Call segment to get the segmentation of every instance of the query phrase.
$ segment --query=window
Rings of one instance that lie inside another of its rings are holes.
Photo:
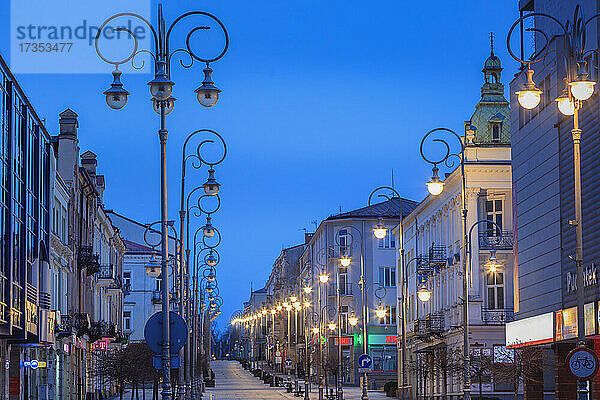
[[[131,272],[129,271],[123,273],[123,282],[124,286],[130,290],[131,284]]]
[[[395,287],[396,285],[396,272],[395,267],[380,267],[379,270],[379,283],[384,286],[387,287]]]
[[[502,123],[500,122],[493,122],[491,123],[492,133],[492,140],[495,141],[500,141],[500,139],[502,128]]]
[[[131,311],[124,311],[124,329],[127,330],[131,330]]]
[[[339,242],[340,250],[340,254],[345,256],[349,256],[350,252],[351,238],[350,238],[346,229],[341,229],[338,233]]]
[[[380,326],[381,325],[395,325],[396,323],[396,307],[394,306],[384,306],[384,307],[386,311],[386,316],[383,318],[379,319]]]
[[[391,231],[390,229],[387,229],[387,233],[385,237],[382,239],[377,239],[378,241],[378,247],[380,248],[387,249],[391,249],[395,248],[395,236]]]
[[[487,283],[488,305],[488,309],[504,309],[504,297],[503,272],[495,272],[493,273],[488,273],[486,283]]]
[[[339,280],[339,284],[340,294],[343,295],[351,295],[350,286],[348,283],[348,278],[346,273],[340,273]]]
[[[485,205],[486,219],[494,222],[503,230],[503,204],[502,200],[486,200]],[[487,234],[487,236],[495,236],[498,234],[497,229],[491,224],[489,224]]]

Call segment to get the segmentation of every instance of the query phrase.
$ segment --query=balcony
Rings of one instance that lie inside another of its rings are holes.
[[[513,250],[513,231],[503,231],[501,236],[496,235],[499,232],[493,232],[493,235],[484,232],[479,235],[479,249],[490,250],[493,248],[497,250]]]
[[[110,322],[101,321],[97,321],[92,323],[89,330],[89,334],[90,342],[94,342],[103,338],[116,338],[116,327],[114,323]]]
[[[514,313],[512,309],[482,309],[482,323],[485,325],[504,325],[505,323],[514,321]]]
[[[69,315],[61,315],[60,318],[59,323],[56,324],[54,332],[58,338],[64,337],[68,337],[74,333],[73,324],[73,317]]]
[[[123,283],[121,277],[118,276],[111,280],[113,281],[107,287],[108,294],[117,294],[123,291]]]
[[[99,267],[99,271],[96,276],[97,276],[97,285],[102,287],[107,286],[109,286],[112,282],[113,284],[114,274],[114,269],[112,265],[102,265]]]
[[[77,260],[79,268],[84,268],[87,270],[87,274],[90,275],[100,272],[99,256],[93,253],[93,246],[80,246],[78,252],[78,256]]]
[[[435,337],[442,338],[444,331],[444,317],[443,313],[432,313],[420,319],[414,320],[414,332],[416,336],[425,341],[430,341]]]
[[[77,336],[83,336],[84,334],[88,334],[91,326],[91,320],[89,314],[85,313],[76,313],[72,316],[74,332]]]

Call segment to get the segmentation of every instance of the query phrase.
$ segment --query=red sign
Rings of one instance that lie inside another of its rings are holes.
[[[386,336],[386,340],[385,343],[388,344],[388,343],[392,344],[396,344],[398,341],[398,337],[396,336]]]
[[[352,337],[342,337],[341,340],[341,344],[344,345],[352,345]],[[338,337],[335,337],[335,342],[334,340],[336,347],[338,344]]]

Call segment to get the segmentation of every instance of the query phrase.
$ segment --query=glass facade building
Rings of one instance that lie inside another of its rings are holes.
[[[48,265],[49,255],[49,219],[50,161],[49,156],[50,137],[43,124],[4,61],[0,57],[0,126],[2,130],[0,145],[0,329],[1,335],[9,335],[10,340],[37,341],[38,329],[38,307],[48,301],[49,294],[39,290],[44,273],[43,268]]]

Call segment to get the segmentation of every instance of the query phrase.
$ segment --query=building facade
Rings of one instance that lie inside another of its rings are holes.
[[[548,36],[551,68],[535,64],[533,79],[542,92],[540,104],[532,110],[526,110],[519,106],[516,96],[511,96],[511,109],[513,140],[513,183],[516,226],[515,308],[517,321],[507,326],[507,345],[514,347],[523,347],[537,344],[548,353],[548,361],[536,380],[544,383],[525,387],[529,398],[549,398],[566,399],[575,397],[576,383],[563,364],[569,351],[575,347],[579,329],[585,329],[589,346],[600,352],[600,343],[595,338],[599,331],[600,287],[596,278],[600,253],[596,228],[600,222],[600,216],[596,210],[600,189],[593,183],[600,171],[594,156],[600,144],[599,98],[597,92],[584,102],[579,114],[579,127],[582,131],[581,151],[583,235],[583,262],[585,281],[585,327],[577,326],[576,298],[577,294],[575,256],[576,229],[568,222],[574,219],[574,176],[572,128],[573,116],[564,116],[557,110],[556,100],[565,88],[564,42],[558,25],[547,18],[530,18],[528,26],[543,30]],[[573,19],[576,3],[545,0],[523,0],[518,2],[519,11],[524,15],[534,12],[550,14],[562,22]],[[598,26],[587,24],[586,45],[587,49],[597,49],[599,45]],[[589,0],[578,1],[586,19],[600,11],[599,3]],[[525,79],[522,68],[510,84],[511,92],[517,91]],[[587,65],[591,80],[599,82],[598,70],[591,66],[598,60],[591,58]],[[593,399],[600,395],[600,377],[596,376],[590,386]],[[542,35],[536,35],[530,52],[540,51],[544,45]]]
[[[398,278],[406,277],[407,293],[405,300],[400,296],[399,308],[404,304],[406,317],[406,361],[402,366],[407,373],[409,398],[457,398],[462,395],[463,305],[462,241],[465,234],[462,225],[462,170],[458,168],[445,176],[443,192],[437,196],[429,195],[393,231],[404,240],[398,244]],[[492,53],[483,67],[484,81],[481,91],[481,98],[471,119],[465,122],[465,131],[461,138],[464,145],[467,217],[467,228],[469,236],[467,264],[469,268],[469,331],[472,365],[476,365],[480,357],[496,354],[505,344],[504,325],[513,319],[513,259],[510,109],[504,95],[504,88],[500,81],[502,68],[499,58]],[[512,398],[511,386],[499,379],[494,379],[488,371],[473,375],[471,388],[474,393],[481,392],[488,398]],[[490,270],[487,265],[492,249],[501,265]],[[418,293],[423,290],[431,293],[428,300],[420,302]],[[492,220],[502,231],[493,226],[479,221]],[[399,342],[399,358],[402,359],[402,346]]]

